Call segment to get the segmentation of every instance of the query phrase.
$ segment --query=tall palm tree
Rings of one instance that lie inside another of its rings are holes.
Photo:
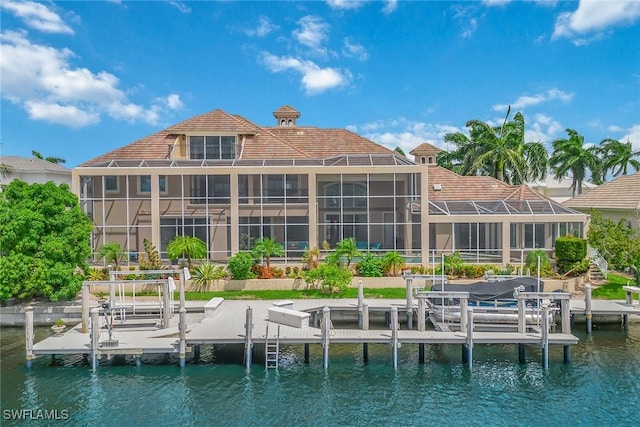
[[[32,155],[37,158],[40,159],[56,164],[62,164],[66,162],[66,160],[62,158],[50,156],[45,158],[41,153],[35,150],[32,150]]]
[[[284,256],[284,249],[282,245],[273,239],[268,237],[264,237],[256,241],[252,250],[256,256],[260,258],[264,258],[265,262],[265,266],[268,271],[270,267],[270,260],[271,256]]]
[[[603,160],[604,176],[610,170],[615,178],[620,175],[627,175],[630,167],[638,171],[640,170],[640,161],[635,158],[640,158],[640,150],[634,151],[630,141],[623,143],[614,139],[604,139],[600,144],[599,149]]]
[[[469,136],[459,132],[445,135],[444,141],[457,147],[451,155],[439,157],[439,164],[449,162],[464,175],[488,175],[507,183],[514,184],[523,184],[528,181],[542,179],[546,176],[548,154],[543,144],[539,142],[525,142],[525,127],[524,116],[517,112],[510,122],[509,117],[511,111],[510,106],[501,126],[494,126],[475,119],[470,120],[465,124],[469,131]],[[455,161],[462,161],[457,167]]]
[[[183,258],[187,258],[187,266],[190,271],[192,267],[192,259],[202,259],[206,257],[207,251],[206,243],[197,237],[191,236],[177,236],[167,244],[167,255],[172,259]]]
[[[582,193],[582,184],[586,177],[589,171],[593,175],[597,175],[601,164],[597,155],[597,147],[587,147],[584,143],[584,137],[576,131],[572,129],[565,129],[569,136],[569,139],[558,139],[552,142],[553,152],[549,160],[549,164],[555,175],[555,179],[562,179],[570,172],[572,176],[572,185],[571,187],[573,196]]]

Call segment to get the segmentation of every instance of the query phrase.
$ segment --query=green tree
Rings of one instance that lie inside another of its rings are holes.
[[[18,179],[3,187],[0,198],[0,299],[15,297],[23,298],[43,296],[53,301],[66,298],[74,298],[80,290],[84,274],[88,267],[87,260],[91,255],[90,238],[92,223],[90,219],[80,208],[78,200],[66,184],[57,185],[52,182],[30,185]]]
[[[251,267],[253,266],[254,262],[253,256],[248,252],[239,252],[234,255],[228,259],[227,268],[231,274],[232,278],[236,280],[243,280],[252,279],[257,276],[251,271]]]
[[[66,160],[62,158],[57,157],[49,156],[45,158],[41,153],[35,150],[32,150],[32,155],[37,158],[43,160],[45,160],[51,163],[57,164],[61,164],[66,163]]]
[[[99,258],[104,258],[106,263],[113,263],[117,270],[120,262],[125,256],[125,252],[119,243],[115,242],[110,242],[105,244],[99,249],[98,254]]]
[[[202,259],[206,257],[207,249],[205,242],[197,237],[191,236],[177,236],[172,240],[171,240],[167,246],[167,253],[170,259],[186,258],[189,271],[192,267],[192,259]]]
[[[572,176],[572,192],[573,196],[582,193],[582,184],[586,177],[588,172],[597,176],[600,169],[600,162],[597,156],[597,148],[585,146],[583,136],[573,129],[566,129],[569,139],[558,139],[552,142],[553,152],[549,160],[550,166],[558,180],[564,178],[569,172]]]
[[[438,157],[438,164],[444,165],[449,164],[453,170],[464,175],[489,175],[501,181],[517,185],[538,179],[543,179],[546,175],[548,159],[548,154],[543,144],[539,142],[525,142],[525,127],[524,116],[518,112],[510,122],[509,117],[511,111],[510,106],[501,126],[494,126],[476,119],[469,120],[466,125],[469,130],[469,136],[459,132],[446,134],[444,138],[445,142],[453,144],[456,148],[452,154],[443,154]]]
[[[270,268],[270,262],[271,256],[284,256],[284,249],[282,245],[273,239],[265,237],[257,240],[254,245],[252,251],[256,259],[257,258],[264,259],[265,262],[265,266],[267,270]]]
[[[382,264],[385,271],[391,274],[391,276],[397,276],[401,271],[405,264],[405,260],[403,256],[399,252],[395,251],[391,251],[386,253],[383,257]]]
[[[351,263],[354,258],[362,256],[360,252],[357,248],[356,242],[354,238],[346,238],[337,243],[333,253],[326,257],[326,261],[331,264],[340,264],[342,259],[347,259],[347,267],[350,267]]]
[[[618,270],[622,270],[636,264],[640,259],[640,231],[629,228],[625,219],[617,223],[609,219],[603,217],[601,213],[595,209],[590,212],[590,224],[587,233],[588,242],[590,246],[598,250],[600,254],[608,263],[611,269]]]
[[[396,153],[402,156],[407,157],[403,149],[399,146],[394,149],[394,150]]]
[[[617,140],[611,139],[606,139],[600,142],[599,150],[603,163],[603,177],[610,170],[615,178],[620,175],[627,175],[631,167],[639,172],[640,168],[640,150],[634,151],[630,141],[623,143]]]

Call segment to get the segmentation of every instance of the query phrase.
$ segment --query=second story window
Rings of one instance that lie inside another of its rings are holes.
[[[190,136],[189,141],[190,159],[235,159],[236,155],[236,136]]]

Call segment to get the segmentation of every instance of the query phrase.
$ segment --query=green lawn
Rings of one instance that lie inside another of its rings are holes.
[[[612,273],[609,273],[605,284],[600,286],[592,291],[592,296],[595,298],[612,300],[613,299],[626,299],[626,293],[621,287],[628,284],[633,286],[633,279],[620,275]]]

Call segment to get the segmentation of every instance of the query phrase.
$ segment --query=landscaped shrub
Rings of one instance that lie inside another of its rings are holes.
[[[381,258],[370,253],[366,253],[358,264],[356,264],[356,270],[360,276],[367,277],[383,277],[383,262]]]
[[[536,249],[529,252],[525,260],[525,265],[527,269],[531,272],[531,275],[537,275],[538,257],[540,261],[540,276],[553,276],[553,271],[549,257],[545,251],[540,249]]]
[[[205,291],[209,285],[215,281],[217,281],[226,277],[227,273],[221,266],[215,266],[209,262],[205,262],[194,269],[191,280],[192,286],[192,290],[197,291]]]
[[[254,263],[254,260],[251,254],[247,252],[239,252],[229,258],[227,268],[231,274],[233,279],[239,280],[243,280],[255,278],[256,276],[251,270]]]
[[[351,284],[352,274],[350,270],[345,268],[342,268],[334,264],[321,264],[315,269],[303,272],[303,276],[307,284],[316,288],[320,288],[323,292],[332,293],[338,293],[344,291]]]
[[[393,276],[399,275],[405,265],[405,260],[399,252],[395,251],[391,251],[386,253],[383,257],[382,264],[385,274]]]
[[[587,270],[581,271],[583,268],[581,261],[585,259],[587,254],[587,247],[586,240],[571,236],[557,238],[555,242],[555,251],[558,273],[563,274],[569,273],[576,274],[581,274]]]

